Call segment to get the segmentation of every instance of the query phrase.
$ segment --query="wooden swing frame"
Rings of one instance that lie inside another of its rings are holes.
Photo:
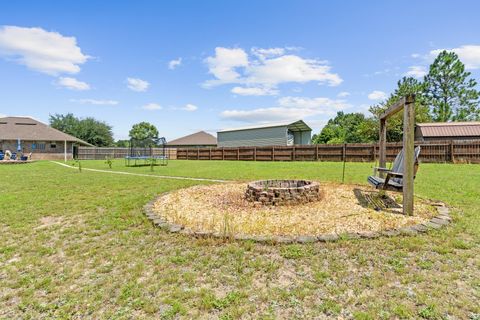
[[[386,154],[387,132],[387,119],[399,112],[403,109],[403,147],[404,151],[403,182],[403,213],[407,215],[413,215],[414,209],[414,182],[415,168],[414,142],[415,120],[415,95],[411,94],[404,97],[388,108],[380,117],[380,128],[379,151],[379,167],[386,167]]]

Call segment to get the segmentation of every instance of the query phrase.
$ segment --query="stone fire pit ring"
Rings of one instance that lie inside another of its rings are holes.
[[[250,182],[245,193],[245,199],[250,202],[256,205],[276,206],[285,205],[296,205],[321,200],[321,195],[320,184],[317,182],[306,180],[260,180],[258,181]]]

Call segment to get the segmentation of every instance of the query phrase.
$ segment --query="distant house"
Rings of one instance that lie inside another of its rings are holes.
[[[223,130],[217,132],[218,147],[230,147],[253,146],[281,146],[304,145],[311,144],[311,135],[312,129],[302,120],[286,122],[253,126],[247,127]]]
[[[57,159],[72,159],[73,155],[76,151],[78,146],[93,146],[82,140],[70,135],[66,134],[30,117],[2,117],[0,120],[0,150],[4,151],[9,150],[12,152],[20,152],[26,154],[32,153],[32,159],[36,160],[43,159],[48,159],[52,160]]]
[[[183,137],[178,138],[167,143],[167,146],[173,148],[194,148],[213,147],[217,147],[217,139],[212,135],[204,131],[200,131]]]
[[[449,140],[473,140],[480,139],[480,122],[443,122],[441,123],[418,123],[415,130],[415,140],[420,141]]]

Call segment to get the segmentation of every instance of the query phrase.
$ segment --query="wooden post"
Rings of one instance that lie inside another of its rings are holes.
[[[450,142],[450,159],[453,164],[455,160],[454,157],[454,142],[452,139]]]
[[[414,207],[414,165],[415,158],[414,153],[415,145],[414,147],[415,111],[415,95],[410,95],[406,97],[404,109],[403,139],[404,157],[403,187],[403,212],[407,215],[413,215]]]
[[[186,150],[186,160],[188,160],[188,156],[189,152],[188,151],[188,147]]]
[[[65,139],[64,144],[64,162],[68,161],[67,160],[67,142]]]
[[[237,161],[240,160],[240,149],[238,146],[237,151]]]
[[[255,162],[256,160],[256,149],[258,148],[254,147],[254,152],[253,150],[254,154],[253,152],[254,160]]]
[[[316,144],[315,151],[315,160],[318,161],[319,155],[318,148],[318,144]]]
[[[372,153],[373,151],[372,156],[372,161],[375,162],[376,160],[376,146],[374,143],[372,147]]]
[[[292,160],[295,161],[296,161],[296,150],[295,146],[291,147],[293,148],[292,153]]]
[[[197,160],[200,160],[200,148],[197,148]]]
[[[212,160],[211,151],[212,151],[210,146],[209,151],[209,160]]]
[[[345,162],[346,160],[346,145],[344,142],[342,149],[342,161]]]
[[[380,128],[379,149],[379,167],[385,168],[386,166],[386,135],[387,131],[386,124],[386,118],[380,120]]]
[[[222,160],[226,159],[225,158],[224,153],[224,147],[222,147],[221,151],[222,149]]]
[[[275,149],[276,148],[272,147],[272,161],[275,161]]]

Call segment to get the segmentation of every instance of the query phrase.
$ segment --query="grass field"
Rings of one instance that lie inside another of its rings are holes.
[[[480,165],[421,164],[416,181],[417,196],[442,200],[451,205],[454,223],[446,228],[413,237],[382,238],[371,240],[344,240],[334,243],[320,243],[305,245],[267,245],[248,242],[223,242],[211,239],[194,239],[153,228],[142,212],[142,206],[159,193],[206,182],[152,178],[73,170],[48,162],[38,162],[28,165],[0,166],[2,185],[0,189],[0,318],[101,318],[130,319],[152,318],[171,319],[178,318],[231,319],[244,318],[267,319],[335,318],[372,319],[412,318],[429,319],[480,319]],[[155,167],[152,173],[149,167],[125,168],[122,161],[114,161],[112,170],[149,174],[239,180],[244,181],[261,178],[306,178],[324,181],[341,181],[342,163],[171,161],[168,167]],[[371,172],[372,163],[347,163],[345,179],[349,182],[363,183]],[[82,167],[110,170],[104,161],[82,161]]]

